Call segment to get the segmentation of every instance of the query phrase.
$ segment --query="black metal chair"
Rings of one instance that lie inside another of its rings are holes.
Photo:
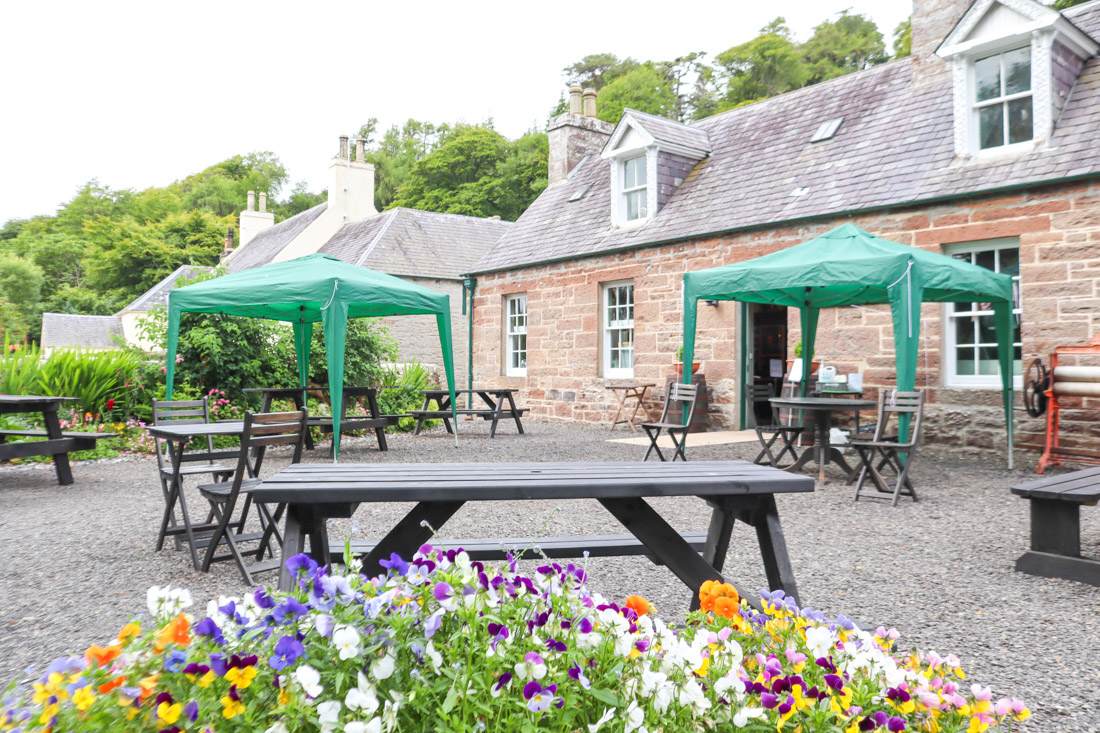
[[[917,502],[917,496],[909,477],[909,472],[918,447],[923,414],[924,391],[905,392],[894,390],[882,390],[879,395],[877,421],[874,437],[870,440],[853,437],[848,445],[859,455],[858,478],[855,470],[848,482],[857,481],[855,500],[866,498],[890,500],[895,507],[901,495],[907,495]],[[885,431],[891,416],[896,416],[907,413],[912,416],[908,441],[901,444],[899,436],[887,437]],[[869,477],[874,486],[874,493],[864,486]],[[890,478],[886,473],[893,473]]]
[[[754,384],[748,387],[747,394],[749,401],[747,408],[751,423],[759,439],[762,449],[754,460],[755,464],[784,468],[780,465],[785,454],[789,452],[792,458],[792,464],[799,459],[793,442],[803,433],[803,426],[783,425],[778,407],[769,401],[775,396],[774,385],[769,382],[765,384]],[[755,406],[762,403],[767,403],[771,416],[771,423],[764,425],[758,425]],[[772,454],[777,442],[782,442],[777,456]]]
[[[687,436],[697,400],[697,384],[686,385],[678,382],[672,382],[659,421],[652,423],[642,423],[641,426],[649,438],[650,445],[642,461],[647,461],[651,453],[655,450],[661,462],[667,460],[661,451],[657,441],[662,432],[668,433],[675,449],[671,460],[675,461],[677,456],[686,461],[685,449]],[[683,422],[670,422],[668,418],[670,407],[674,403],[680,404]]]
[[[281,503],[273,512],[266,504],[255,502],[260,524],[260,535],[240,535],[228,530],[244,520],[232,520],[238,499],[244,493],[246,505],[251,501],[251,491],[260,484],[259,474],[267,447],[281,445],[294,445],[292,464],[301,461],[307,427],[307,411],[303,409],[295,412],[275,413],[258,413],[246,412],[237,467],[231,481],[199,486],[200,491],[209,503],[217,525],[207,544],[200,569],[207,573],[212,563],[231,559],[235,561],[246,583],[255,585],[253,574],[278,569],[282,538],[277,526],[286,506]],[[259,540],[255,550],[242,551],[240,543],[254,539]],[[262,563],[265,553],[270,550],[274,559],[266,563]],[[253,557],[255,564],[249,565],[244,561],[247,554]],[[228,552],[217,552],[224,539]]]
[[[233,469],[215,461],[226,454],[215,454],[211,436],[206,436],[206,449],[189,450],[184,452],[179,470],[180,476],[180,492],[177,500],[183,513],[187,512],[182,483],[184,477],[211,474],[215,481],[225,480],[233,474]],[[210,423],[208,398],[204,397],[197,400],[152,400],[153,425],[162,425],[167,423],[179,425]],[[158,466],[158,472],[166,502],[170,499],[171,483],[173,476],[172,462],[168,442],[155,438],[155,450]],[[158,534],[156,549],[161,551],[166,535],[174,535],[177,550],[181,548],[184,529],[179,525],[173,508],[168,525],[164,526]],[[207,523],[212,522],[212,517],[208,516]]]

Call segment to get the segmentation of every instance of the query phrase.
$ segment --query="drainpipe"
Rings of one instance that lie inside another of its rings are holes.
[[[467,276],[463,281],[463,300],[462,315],[468,315],[468,389],[473,390],[473,329],[474,325],[473,316],[473,298],[477,282],[475,277]],[[467,409],[472,409],[472,393],[467,394]],[[467,299],[469,304],[467,309]]]

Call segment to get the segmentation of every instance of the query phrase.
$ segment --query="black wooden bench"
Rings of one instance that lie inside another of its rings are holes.
[[[101,433],[66,431],[60,432],[61,438],[50,438],[47,430],[0,430],[0,459],[4,459],[51,455],[86,450],[95,450],[97,440],[116,437],[116,433]],[[44,438],[46,440],[7,442],[8,437]]]
[[[471,405],[475,394],[484,406],[479,408],[470,406],[453,410],[455,414],[479,417],[487,421],[491,421],[490,438],[494,437],[501,418],[512,418],[520,434],[524,433],[520,417],[529,412],[529,408],[518,408],[515,403],[514,394],[520,390],[512,388],[500,389],[460,389],[454,390],[457,399],[466,394]],[[425,399],[420,410],[410,410],[408,416],[418,419],[413,435],[419,435],[426,419],[442,419],[448,433],[454,432],[450,423],[452,414],[449,390],[441,389],[420,391]],[[428,409],[432,400],[437,402],[437,409]]]
[[[341,418],[341,434],[364,430],[374,430],[380,451],[388,451],[384,428],[398,425],[400,419],[408,415],[382,415],[377,400],[377,388],[348,386],[343,388],[343,412]],[[303,409],[302,388],[246,388],[244,392],[257,392],[262,394],[261,412],[269,412],[274,399],[285,399],[293,401],[296,410]],[[310,427],[318,427],[323,434],[331,434],[333,430],[333,418],[329,416],[310,416],[307,422]],[[366,399],[369,415],[349,415],[347,411],[351,401]],[[307,432],[305,444],[309,450],[314,450],[312,436]],[[327,389],[309,388],[304,391],[318,391],[327,392]]]
[[[1031,527],[1031,549],[1016,561],[1016,570],[1039,576],[1066,579],[1100,586],[1100,560],[1082,557],[1080,543],[1080,507],[1084,505],[1095,506],[1100,500],[1100,467],[1047,477],[1011,487],[1012,493],[1030,499]]]

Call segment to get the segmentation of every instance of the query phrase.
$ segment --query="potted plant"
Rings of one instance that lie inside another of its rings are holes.
[[[676,352],[675,373],[678,378],[682,375],[682,364],[683,346],[680,346]],[[699,370],[701,363],[697,361],[692,361],[691,373],[694,374]]]
[[[799,360],[802,358],[803,350],[803,345],[801,340],[794,345],[792,352],[794,358],[786,360],[787,368],[787,373],[790,374],[794,364],[795,360]],[[810,375],[815,374],[821,366],[821,362],[818,360],[812,360],[810,367]]]

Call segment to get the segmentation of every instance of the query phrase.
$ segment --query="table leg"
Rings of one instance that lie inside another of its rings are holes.
[[[305,448],[312,451],[315,447],[311,432],[307,425],[307,429],[304,436]],[[303,396],[299,394],[295,394],[293,398],[296,410],[302,410],[306,403],[303,400]]]
[[[384,538],[379,541],[363,561],[363,572],[369,576],[386,571],[378,564],[379,560],[388,559],[392,553],[396,553],[408,561],[419,547],[430,539],[434,533],[461,508],[465,501],[440,501],[436,502],[422,501],[415,506]]]
[[[417,421],[413,435],[416,436],[420,434],[424,421],[424,417],[417,417]],[[421,410],[426,411],[429,409],[430,397],[425,395],[424,401]]]
[[[502,411],[503,403],[503,399],[498,398],[495,402],[487,392],[479,392],[478,394],[492,411],[492,415],[490,431],[490,438],[494,437]]]
[[[55,469],[59,485],[71,485],[74,481],[72,475],[67,451],[62,453],[53,454]],[[48,439],[53,440],[59,440],[63,437],[58,418],[57,409],[43,411],[43,417]]]
[[[625,407],[626,396],[626,390],[612,390],[613,393],[618,401],[618,408],[611,422],[611,431],[613,432],[615,428],[621,421],[619,419]]]
[[[599,499],[600,503],[645,545],[648,550],[684,582],[697,597],[699,587],[707,580],[727,581],[721,573],[702,558],[650,505],[640,498],[619,499]],[[735,585],[737,592],[759,611],[760,603]]]
[[[631,415],[629,422],[632,432],[636,432],[636,423],[637,415],[640,410],[645,414],[645,422],[652,422],[648,409],[645,407],[644,402],[648,387],[635,388],[632,395],[637,401],[634,410]]]
[[[368,406],[372,419],[379,419],[382,415],[378,404],[377,395],[374,389],[367,391]],[[380,451],[388,451],[388,446],[386,440],[384,426],[378,426],[375,430]]]
[[[825,478],[825,466],[829,459],[829,451],[832,449],[829,441],[829,412],[817,414],[815,421],[815,442],[814,440],[815,460],[819,467],[819,481],[824,482]]]
[[[702,555],[703,560],[717,571],[721,573],[728,551],[731,534],[735,523],[735,513],[714,506],[712,513],[707,540]],[[698,610],[700,603],[697,592],[693,597],[691,603],[691,611]]]
[[[440,411],[446,411],[451,409],[451,404],[450,396],[446,395],[440,399]],[[442,419],[448,434],[454,434],[449,417],[445,415]],[[426,400],[424,410],[428,409],[428,400]]]
[[[774,496],[767,495],[759,497],[755,526],[770,590],[782,589],[801,606],[790,560],[787,550]]]
[[[278,589],[287,593],[293,589],[295,579],[291,577],[290,572],[287,567],[287,561],[293,556],[304,552],[305,544],[305,535],[302,530],[302,523],[300,513],[308,509],[305,505],[290,504],[287,509],[278,581]]]
[[[508,400],[512,414],[514,420],[519,434],[524,434],[524,433],[519,412],[514,400],[513,394],[510,391],[504,394]]]

